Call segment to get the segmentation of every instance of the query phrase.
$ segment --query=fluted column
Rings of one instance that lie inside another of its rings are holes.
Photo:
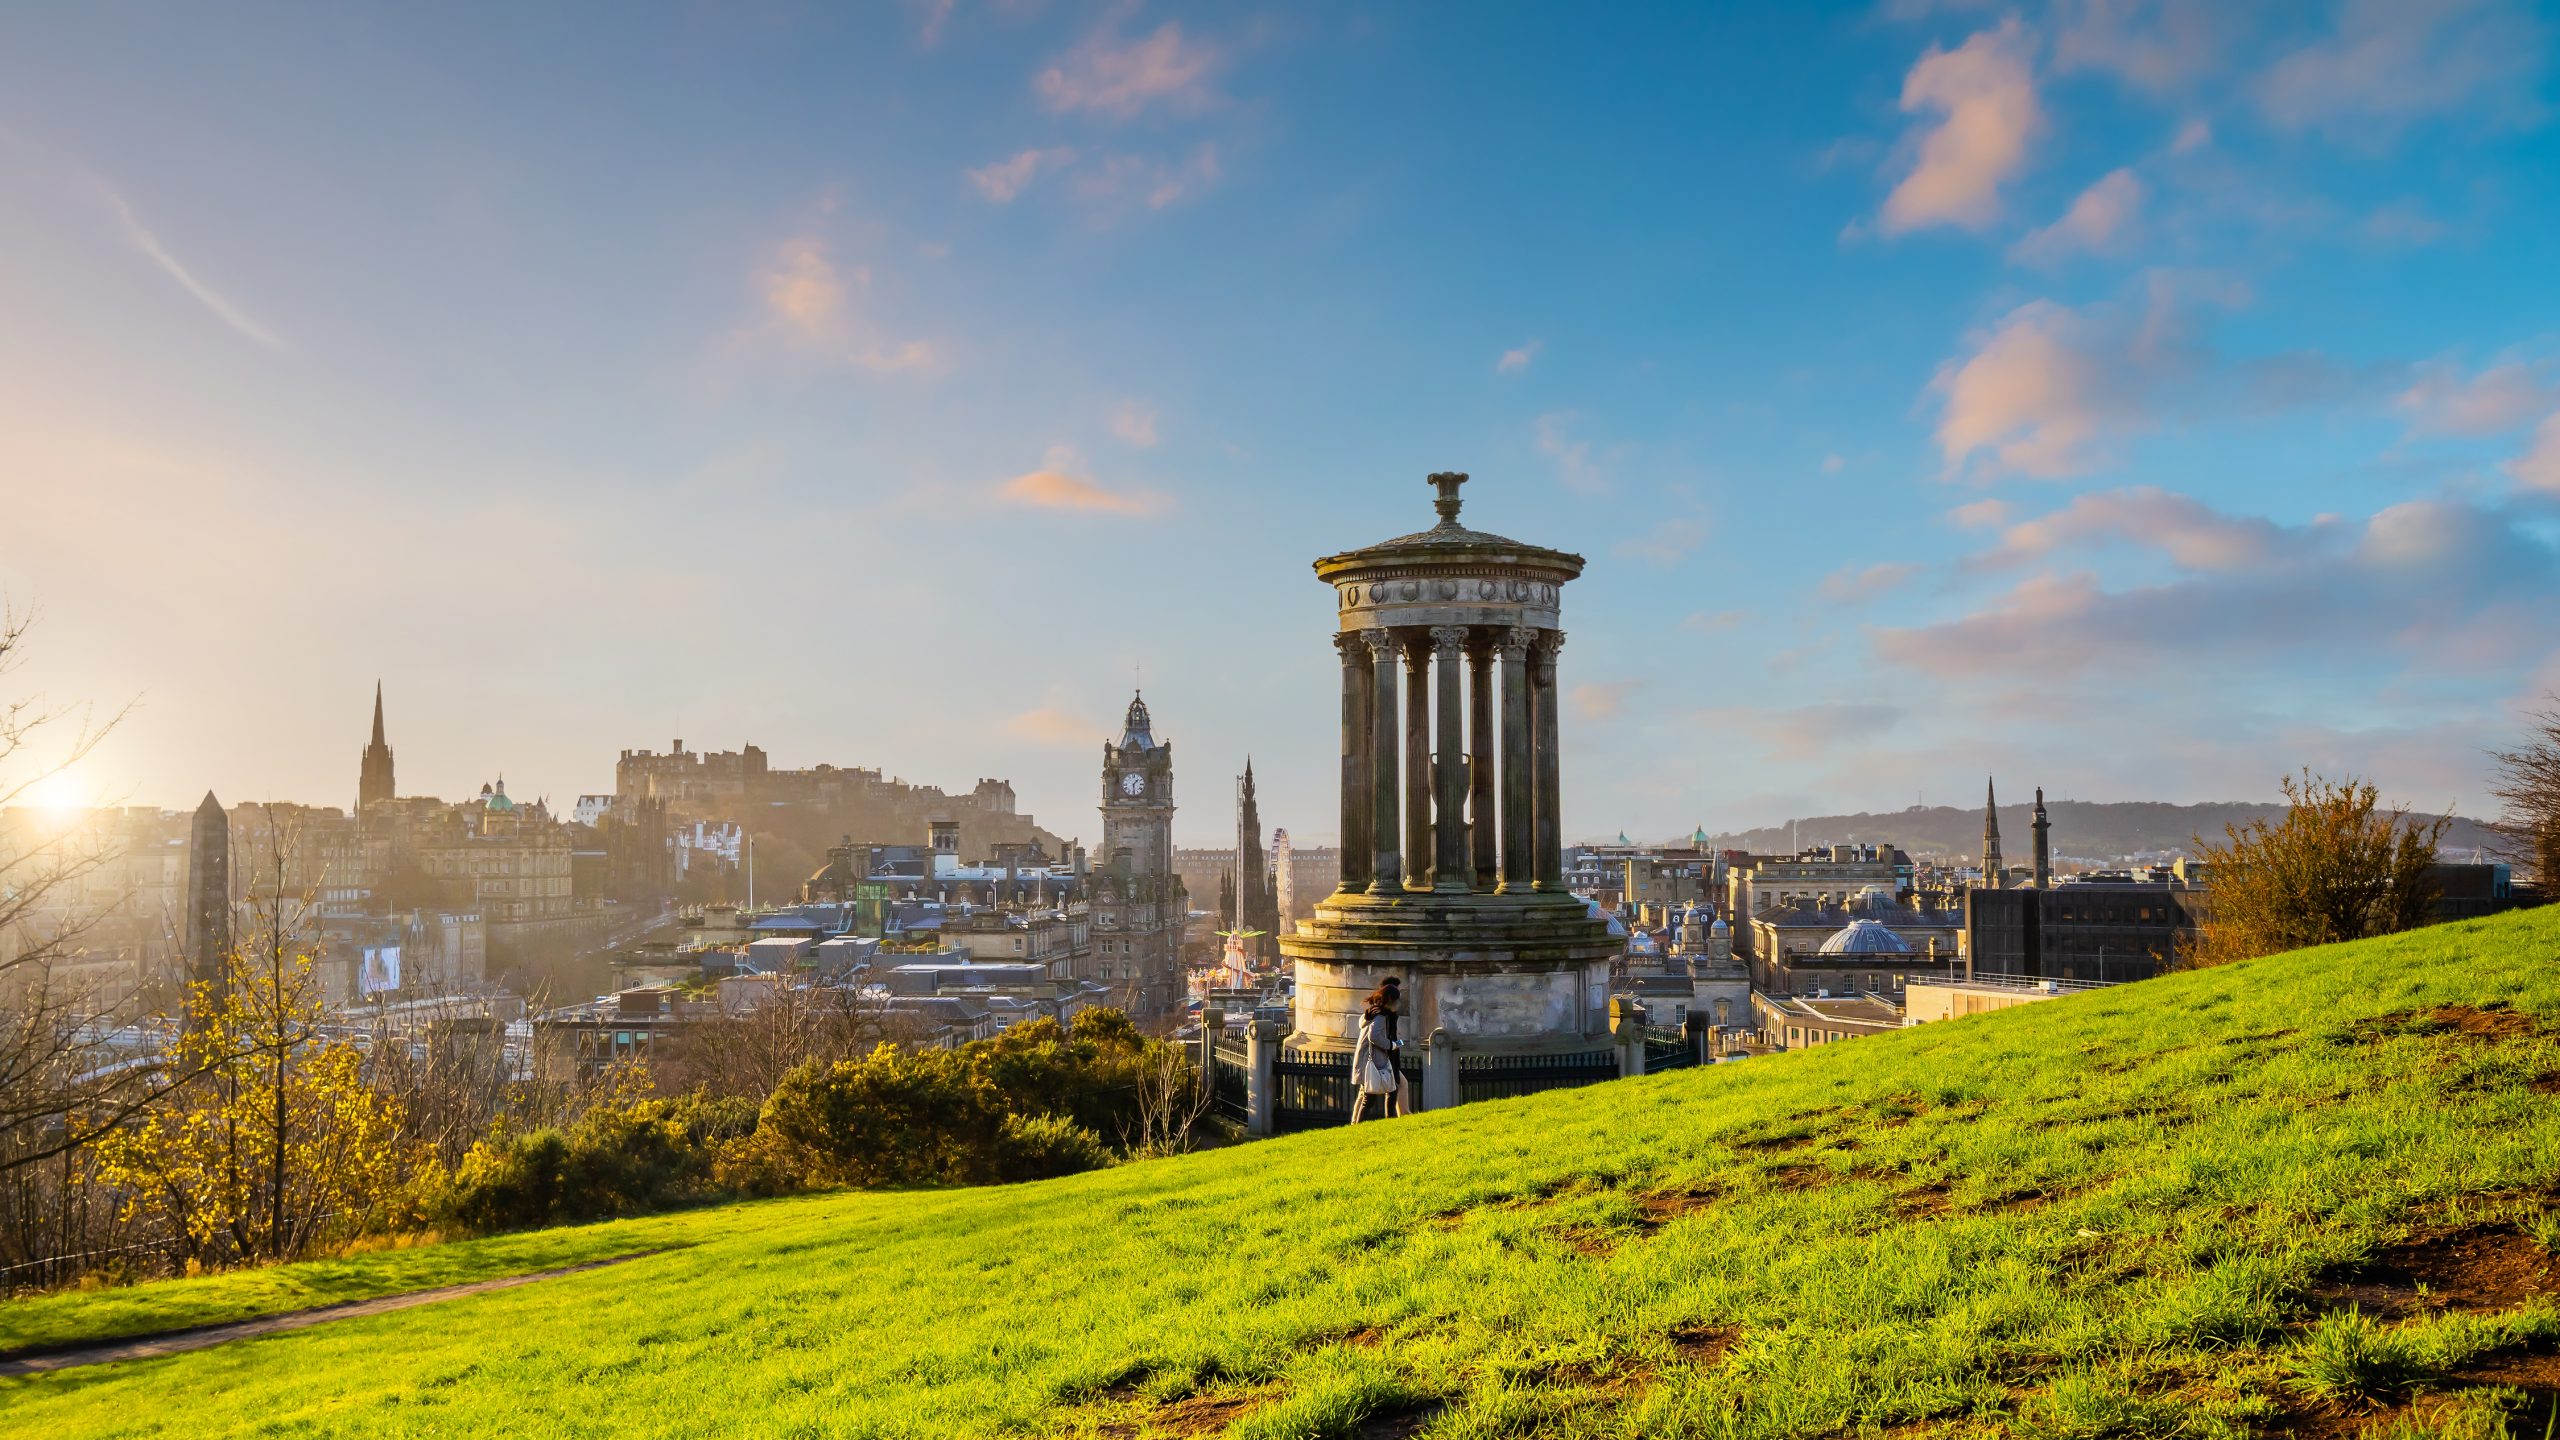
[[[1533,651],[1531,661],[1535,715],[1535,868],[1537,889],[1543,892],[1564,891],[1560,818],[1560,769],[1557,658],[1565,637],[1562,632],[1544,632]]]
[[[1400,741],[1397,698],[1398,641],[1389,631],[1378,629],[1364,633],[1371,659],[1370,705],[1371,721],[1367,771],[1371,811],[1370,848],[1373,859],[1370,894],[1399,894],[1403,890],[1398,845],[1398,754]]]
[[[1495,646],[1501,677],[1500,752],[1501,821],[1500,894],[1526,895],[1534,882],[1532,811],[1530,712],[1526,657],[1533,632],[1524,626],[1496,631]]]
[[[1468,797],[1464,730],[1465,684],[1462,667],[1466,630],[1458,626],[1441,626],[1430,629],[1437,684],[1436,735],[1436,813],[1433,888],[1439,892],[1464,893],[1473,889],[1473,868],[1464,816]]]
[[[1494,655],[1490,644],[1480,642],[1469,650],[1470,694],[1468,709],[1470,731],[1468,775],[1470,796],[1469,824],[1475,889],[1491,892],[1499,882],[1496,786],[1498,767],[1494,746]]]
[[[1406,690],[1404,724],[1405,747],[1403,876],[1408,889],[1422,889],[1430,887],[1433,860],[1432,839],[1432,784],[1430,749],[1430,653],[1426,637],[1414,632],[1404,648]]]
[[[1372,864],[1372,807],[1369,772],[1371,659],[1367,645],[1358,631],[1336,635],[1334,640],[1342,662],[1340,848],[1340,892],[1357,892],[1368,886]]]

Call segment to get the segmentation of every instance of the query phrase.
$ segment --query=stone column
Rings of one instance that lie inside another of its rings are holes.
[[[1562,632],[1545,632],[1531,658],[1535,712],[1535,881],[1538,891],[1559,893],[1565,891],[1561,856],[1559,723],[1558,719],[1557,656],[1565,638]]]
[[[1403,873],[1407,889],[1429,889],[1432,865],[1432,781],[1430,719],[1430,651],[1426,637],[1414,633],[1404,651],[1406,688],[1404,726],[1405,749]]]
[[[1526,895],[1533,885],[1530,711],[1526,659],[1533,632],[1525,627],[1511,627],[1496,632],[1495,647],[1501,674],[1500,775],[1501,799],[1500,893]]]
[[[1372,665],[1368,778],[1372,819],[1369,836],[1372,858],[1370,893],[1376,895],[1401,894],[1403,886],[1398,843],[1399,730],[1397,697],[1398,639],[1387,630],[1379,629],[1365,632]]]
[[[1373,820],[1369,770],[1371,664],[1368,648],[1360,631],[1337,634],[1335,641],[1342,663],[1341,761],[1341,836],[1339,893],[1356,893],[1368,887],[1373,858],[1370,826]]]
[[[1476,890],[1491,892],[1499,882],[1496,785],[1498,766],[1494,745],[1494,654],[1490,645],[1480,641],[1469,651],[1470,691],[1468,710],[1470,729],[1468,776],[1470,793],[1469,828]]]
[[[1434,890],[1462,894],[1473,889],[1473,865],[1464,818],[1469,788],[1465,762],[1463,657],[1466,632],[1462,626],[1440,626],[1431,629],[1437,684],[1436,745],[1436,809]]]

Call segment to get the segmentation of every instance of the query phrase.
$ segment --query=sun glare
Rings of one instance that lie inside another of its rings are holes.
[[[25,802],[60,818],[66,818],[75,812],[89,807],[95,802],[76,770],[65,770],[44,777],[31,785],[25,795]]]

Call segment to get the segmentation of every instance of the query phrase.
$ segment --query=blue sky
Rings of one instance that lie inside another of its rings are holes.
[[[1567,831],[1654,834],[1972,796],[1983,775],[2084,799],[2260,797],[2297,765],[2369,775],[2405,802],[2485,809],[2483,754],[2560,675],[2560,161],[2551,106],[2552,12],[2491,0],[2250,6],[2129,0],[1686,7],[948,4],[861,7],[15,8],[0,23],[0,591],[42,617],[24,679],[53,696],[139,704],[76,778],[84,793],[179,805],[198,793],[347,802],[376,674],[386,682],[404,790],[460,795],[502,771],[518,795],[605,790],[620,747],[762,743],[780,764],[858,763],[956,787],[1002,773],[1055,829],[1092,832],[1097,749],[1138,675],[1179,760],[1186,841],[1228,830],[1228,777],[1253,753],[1268,819],[1309,837],[1332,832],[1333,606],[1309,559],[1428,524],[1427,471],[1470,470],[1469,521],[1590,557],[1567,599]]]

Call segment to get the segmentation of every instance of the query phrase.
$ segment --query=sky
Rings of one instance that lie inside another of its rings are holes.
[[[1566,833],[1660,835],[1972,797],[1985,776],[2078,799],[2256,799],[2300,767],[2372,777],[2397,802],[2486,813],[2487,757],[2560,682],[2560,176],[2551,64],[2560,13],[2503,0],[2062,0],[2059,4],[1210,6],[891,0],[874,6],[19,6],[0,10],[0,595],[37,620],[12,692],[130,712],[51,796],[183,807],[201,794],[349,805],[378,678],[405,793],[602,793],[621,748],[764,746],[776,765],[857,764],[958,790],[997,774],[1061,834],[1095,834],[1100,747],[1138,684],[1174,751],[1184,844],[1232,837],[1231,777],[1253,756],[1265,820],[1310,843],[1334,833],[1337,662],[1312,558],[1426,527],[1431,470],[1468,470],[1467,523],[1589,558],[1565,597]]]

